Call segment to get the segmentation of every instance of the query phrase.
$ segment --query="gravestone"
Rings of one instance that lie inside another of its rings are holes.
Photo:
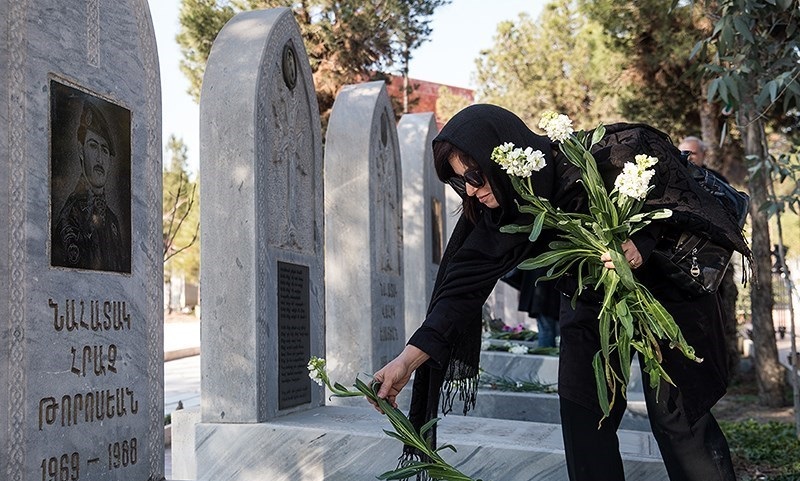
[[[437,272],[442,256],[444,244],[445,202],[444,184],[438,179],[433,161],[432,142],[438,131],[433,113],[414,113],[403,115],[397,127],[402,162],[403,182],[403,249],[405,281],[405,337],[409,337],[424,320]]]
[[[393,110],[383,82],[370,82],[344,86],[336,98],[329,121],[326,137],[325,166],[325,231],[326,325],[327,359],[331,378],[349,384],[358,373],[374,373],[401,352],[405,343],[404,314],[402,192],[401,161]]]
[[[155,39],[147,2],[92,0],[75,4],[55,0],[0,2],[4,39],[0,48],[0,74],[4,91],[0,103],[0,119],[3,134],[0,143],[0,323],[0,478],[11,481],[110,480],[162,480],[164,469],[161,160],[161,113],[159,71]]]
[[[324,403],[323,391],[309,379],[306,367],[311,355],[324,355],[323,198],[320,121],[312,77],[299,29],[289,8],[242,12],[227,23],[214,42],[205,73],[200,108],[200,170],[203,189],[201,274],[202,294],[201,420],[205,423],[257,423]]]

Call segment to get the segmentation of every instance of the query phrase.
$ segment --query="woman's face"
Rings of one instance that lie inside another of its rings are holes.
[[[468,175],[465,180],[465,174],[470,169],[455,155],[450,158],[449,162],[456,176],[459,176],[466,181],[464,183],[467,196],[474,196],[480,202],[489,208],[493,209],[500,206],[494,195],[491,187],[485,175],[477,170],[483,180],[482,186],[477,187],[468,180],[474,174]],[[474,173],[476,171],[472,169]]]

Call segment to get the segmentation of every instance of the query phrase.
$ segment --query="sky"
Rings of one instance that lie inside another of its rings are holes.
[[[413,52],[409,67],[409,74],[411,78],[460,87],[474,88],[475,61],[481,50],[491,47],[497,24],[503,20],[515,20],[522,11],[536,19],[546,1],[540,0],[453,0],[451,4],[438,8],[431,22],[432,32],[430,40]],[[179,29],[178,14],[181,0],[148,0],[154,26],[159,57],[162,89],[163,135],[164,142],[172,135],[182,139],[187,147],[189,169],[196,173],[199,161],[199,107],[186,92],[189,84],[179,67],[180,51],[175,39]],[[164,152],[164,162],[168,162],[168,153]]]

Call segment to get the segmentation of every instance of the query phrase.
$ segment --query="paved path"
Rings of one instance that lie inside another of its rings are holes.
[[[164,387],[165,391],[164,402],[164,411],[165,415],[170,413],[176,409],[180,401],[184,408],[199,406],[200,402],[200,355],[194,355],[181,358],[180,353],[198,353],[200,346],[200,323],[197,318],[190,316],[168,316],[164,326],[164,344],[165,358],[178,358],[164,363]]]

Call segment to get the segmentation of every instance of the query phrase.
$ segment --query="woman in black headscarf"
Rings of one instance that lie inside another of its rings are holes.
[[[493,105],[473,105],[456,114],[433,141],[434,159],[438,177],[452,186],[463,198],[463,212],[445,250],[425,321],[409,340],[404,351],[373,376],[381,385],[378,395],[395,405],[396,396],[415,372],[409,418],[417,429],[437,415],[440,399],[443,415],[449,411],[455,398],[464,401],[465,414],[475,403],[482,327],[481,308],[499,278],[526,259],[545,251],[556,232],[546,231],[532,244],[526,234],[502,234],[499,229],[506,224],[530,224],[533,219],[517,210],[517,202],[523,202],[513,188],[508,175],[490,159],[493,148],[507,142],[541,151],[548,164],[531,176],[534,193],[567,212],[588,212],[588,204],[578,171],[547,138],[533,133],[515,114]],[[725,392],[725,368],[721,316],[715,294],[692,299],[667,281],[655,265],[647,264],[648,257],[663,232],[679,228],[704,234],[721,244],[744,253],[749,252],[737,224],[692,180],[679,160],[680,152],[663,139],[667,136],[644,125],[615,124],[607,127],[607,136],[592,149],[605,184],[610,187],[624,164],[638,154],[657,156],[655,186],[646,200],[645,209],[672,208],[673,216],[638,232],[621,247],[638,280],[645,285],[675,318],[688,342],[705,361],[698,364],[683,357],[682,353],[664,347],[664,368],[676,383],[677,388],[663,382],[658,393],[649,387],[646,372],[643,381],[651,425],[671,480],[734,480],[727,442],[709,410]],[[598,293],[583,291],[573,311],[569,301],[578,285],[576,279],[565,274],[558,283],[563,294],[560,319],[561,341],[558,390],[568,471],[571,481],[624,479],[616,432],[625,409],[624,399],[619,395],[609,418],[597,427],[603,415],[597,397],[592,360],[600,345],[597,319],[600,306]],[[419,454],[406,448],[407,456]],[[608,268],[614,267],[610,260],[604,259]]]

